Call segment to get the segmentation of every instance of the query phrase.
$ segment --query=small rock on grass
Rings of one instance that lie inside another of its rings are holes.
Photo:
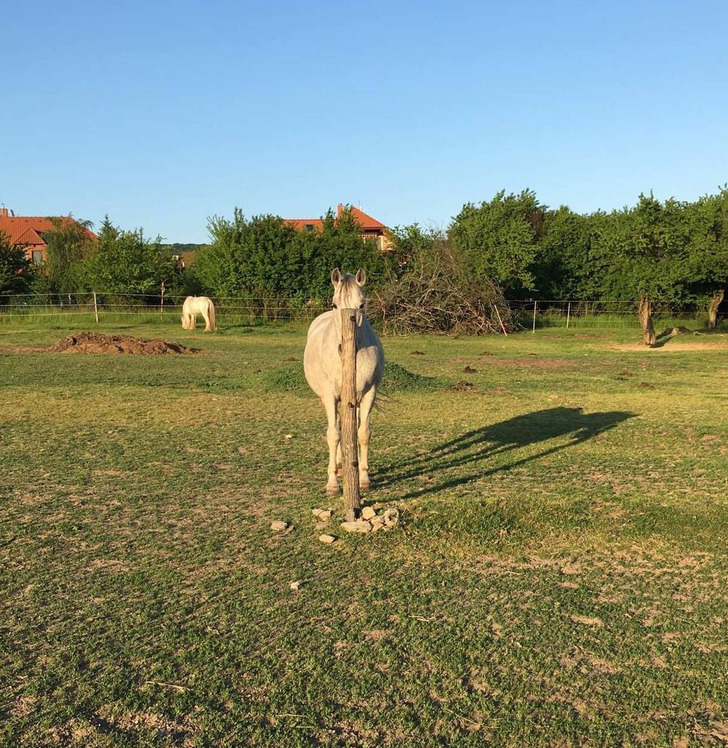
[[[324,509],[316,508],[311,510],[312,514],[316,517],[321,521],[325,522],[329,520],[333,513],[331,509]]]
[[[370,520],[376,516],[376,511],[372,506],[367,506],[363,508],[361,514],[361,518],[365,520]]]
[[[399,517],[399,511],[395,508],[389,508],[384,511],[383,516],[384,524],[388,527],[394,526],[398,523]]]
[[[319,541],[325,544],[329,544],[334,543],[336,539],[334,536],[327,534],[321,534],[318,538]]]
[[[367,519],[361,519],[359,520],[349,521],[341,523],[342,528],[348,532],[369,533],[372,529],[372,525]]]
[[[291,590],[295,591],[299,590],[301,586],[301,582],[299,581],[292,581],[289,586]]]
[[[270,524],[270,529],[274,531],[279,532],[286,530],[289,526],[289,523],[284,521],[279,520],[275,520]]]

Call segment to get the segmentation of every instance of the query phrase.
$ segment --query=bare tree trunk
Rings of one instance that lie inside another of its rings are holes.
[[[643,340],[646,345],[651,347],[656,343],[656,336],[652,318],[652,301],[644,294],[640,297],[639,308],[639,313],[643,334]]]
[[[708,328],[712,330],[717,328],[717,316],[718,310],[725,296],[725,290],[723,288],[712,297],[709,307],[708,314]]]

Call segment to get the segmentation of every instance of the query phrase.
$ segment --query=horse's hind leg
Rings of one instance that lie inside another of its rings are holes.
[[[326,490],[327,494],[332,495],[338,494],[340,489],[337,477],[337,453],[340,449],[340,434],[337,413],[337,402],[334,396],[326,399],[322,399],[326,412],[328,425],[327,430],[327,439],[329,450],[328,479],[326,486]]]
[[[204,331],[209,331],[211,330],[210,321],[207,311],[202,310],[204,311],[201,312],[205,322],[205,326]]]
[[[370,422],[372,409],[376,395],[376,388],[373,387],[363,395],[360,402],[359,413],[358,441],[359,443],[359,477],[360,489],[363,491],[369,490],[371,486],[368,471],[368,450],[371,432]]]

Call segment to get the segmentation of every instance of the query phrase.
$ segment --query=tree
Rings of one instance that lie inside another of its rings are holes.
[[[449,235],[453,248],[461,253],[465,266],[474,276],[496,279],[507,296],[522,296],[535,289],[534,267],[539,251],[539,244],[545,233],[545,208],[540,205],[533,191],[527,189],[516,195],[499,191],[491,201],[482,203],[477,207],[471,203],[466,204],[450,226]]]
[[[164,280],[170,290],[175,286],[180,284],[180,271],[170,250],[161,247],[161,236],[150,240],[144,236],[143,229],[125,230],[113,225],[107,215],[100,228],[97,250],[89,259],[87,265],[87,273],[88,281],[95,290],[121,294],[156,294]]]
[[[0,231],[0,294],[22,294],[27,292],[34,275],[34,269],[22,248],[11,246],[7,237]]]
[[[208,219],[208,230],[211,240],[210,244],[199,252],[195,262],[195,273],[205,291],[216,296],[236,296],[245,292],[244,261],[242,246],[247,228],[247,222],[241,210],[235,207],[232,220],[217,216]]]
[[[723,186],[717,195],[706,195],[687,207],[689,225],[690,247],[687,263],[688,284],[691,290],[700,301],[703,308],[707,308],[708,328],[713,330],[717,325],[718,310],[725,297],[725,290],[728,283],[728,186]]]
[[[585,300],[595,298],[598,294],[595,285],[596,274],[595,260],[592,256],[592,222],[589,217],[575,213],[565,205],[557,209],[547,211],[545,217],[545,228],[538,252],[532,266],[535,287],[538,291],[538,298],[550,300],[577,299]]]
[[[359,225],[350,206],[344,208],[337,219],[330,209],[323,218],[323,228],[321,232],[297,232],[297,241],[304,247],[302,271],[307,280],[305,293],[308,299],[328,300],[331,295],[330,273],[333,268],[338,267],[345,272],[355,272],[359,268],[365,268],[367,275],[367,287],[370,293],[375,290],[384,282],[388,263],[392,261],[380,252],[376,241],[362,238]]]
[[[84,290],[85,284],[85,262],[94,250],[94,242],[88,230],[93,224],[89,221],[81,221],[70,217],[50,218],[55,229],[44,233],[43,237],[47,246],[47,258],[45,266],[48,287],[51,293],[69,294]]]
[[[613,213],[609,232],[604,243],[609,261],[609,271],[605,278],[606,285],[614,290],[618,289],[628,298],[639,300],[639,312],[645,344],[652,346],[656,341],[653,320],[654,305],[657,300],[666,303],[684,301],[686,297],[686,263],[689,234],[685,211],[686,204],[671,198],[662,203],[651,195],[641,194],[635,208]]]

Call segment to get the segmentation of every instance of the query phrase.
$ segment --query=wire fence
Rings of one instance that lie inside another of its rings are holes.
[[[120,317],[131,317],[143,323],[168,322],[180,317],[185,295],[96,293],[91,292],[72,294],[46,294],[0,295],[0,321],[21,320],[56,320],[90,318],[92,322],[113,321]],[[593,327],[597,328],[638,327],[637,301],[566,300],[507,300],[508,305],[522,329],[535,329],[550,327]],[[330,307],[330,302],[305,301],[274,296],[264,297],[212,297],[219,322],[227,319],[232,324],[259,324],[278,321],[309,321]],[[655,319],[667,324],[689,322],[705,324],[705,314],[695,309],[676,309],[656,304]],[[718,316],[718,323],[728,324],[728,314],[723,310]]]
[[[148,321],[168,321],[173,317],[180,317],[185,295],[91,293],[55,294],[0,295],[0,318],[8,319],[15,318],[90,316],[99,321],[105,318],[133,315],[143,317]],[[298,300],[271,296],[267,297],[212,297],[218,318],[222,315],[235,319],[252,323],[278,321],[309,320],[328,309],[330,305],[315,301],[302,302]]]

